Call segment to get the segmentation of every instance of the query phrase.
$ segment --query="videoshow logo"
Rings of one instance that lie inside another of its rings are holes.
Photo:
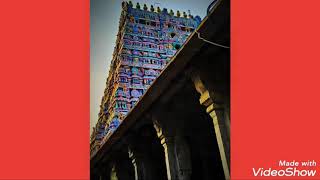
[[[278,168],[252,168],[253,174],[256,177],[280,177],[284,176],[291,177],[295,176],[300,177],[311,177],[316,175],[316,169],[317,163],[313,160],[297,162],[299,161],[290,161],[280,160],[278,164]]]

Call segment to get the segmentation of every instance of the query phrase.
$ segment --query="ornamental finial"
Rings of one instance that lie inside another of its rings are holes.
[[[176,14],[177,14],[177,17],[180,17],[181,15],[179,9]]]
[[[132,7],[133,7],[132,1],[129,1],[129,6]]]
[[[136,7],[138,9],[140,9],[140,5],[139,2],[137,2]]]
[[[192,16],[190,11],[189,9],[189,15],[188,16],[189,18],[193,18],[193,14]]]
[[[126,8],[125,7],[127,3],[124,1],[123,1],[121,5],[122,5],[122,8]]]
[[[145,3],[143,8],[146,12],[148,9],[148,8],[146,4]]]
[[[186,12],[183,12],[183,17],[186,18],[187,18],[187,16]]]
[[[173,10],[171,8],[170,11],[169,15],[173,16],[174,14]]]

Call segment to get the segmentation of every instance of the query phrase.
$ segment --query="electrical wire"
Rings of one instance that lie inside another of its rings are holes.
[[[216,43],[215,43],[203,38],[204,37],[201,37],[199,32],[195,31],[197,34],[199,39],[200,39],[207,43],[220,47],[224,48],[229,49],[230,47]]]
[[[211,10],[214,6],[217,1],[218,0],[213,0],[210,4],[207,9],[207,16],[209,14]]]

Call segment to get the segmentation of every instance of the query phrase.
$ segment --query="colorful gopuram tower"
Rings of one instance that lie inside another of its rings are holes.
[[[201,21],[199,16],[188,15],[184,12],[180,14],[179,10],[175,13],[171,10],[156,8],[152,6],[148,8],[145,3],[142,8],[138,2],[134,8],[131,1],[122,3],[122,10],[119,25],[119,29],[111,63],[109,74],[100,107],[99,118],[91,136],[91,153],[95,153],[121,123],[127,114],[135,105],[151,84],[157,77],[176,52],[183,44],[191,33],[197,28]]]

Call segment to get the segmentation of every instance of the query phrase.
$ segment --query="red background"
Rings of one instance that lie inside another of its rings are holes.
[[[0,39],[1,45],[0,52],[0,80],[1,84],[0,97],[1,104],[0,111],[0,179],[89,179],[89,173],[89,48],[89,0],[14,0],[14,1],[0,1]]]
[[[278,160],[315,160],[320,164],[320,146],[319,142],[320,132],[319,128],[320,76],[320,28],[319,24],[320,10],[320,1],[316,0],[299,1],[295,0],[232,0],[231,57],[232,90],[231,97],[231,120],[231,173],[232,179],[247,179],[252,176],[252,168],[261,168],[278,167]],[[320,169],[317,167],[317,179],[320,179]]]
[[[89,0],[57,0],[53,1],[33,0],[0,1],[0,80],[1,84],[0,97],[1,102],[0,113],[0,179],[89,179]],[[320,52],[318,43],[320,39],[319,12],[320,1],[316,0],[297,1],[291,0],[232,0],[232,30],[232,60],[232,85],[231,173],[232,179],[247,179],[252,176],[252,167],[276,167],[279,160],[320,160],[320,147],[317,140],[320,134],[318,110],[320,99],[320,88],[319,84],[320,72]]]

